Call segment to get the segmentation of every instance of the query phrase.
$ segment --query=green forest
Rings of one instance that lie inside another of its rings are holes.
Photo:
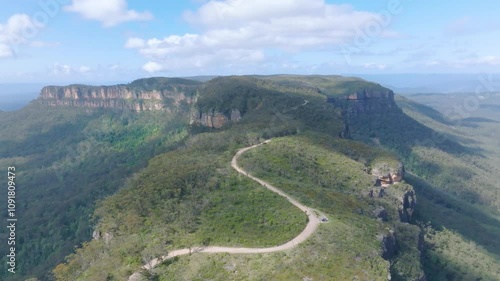
[[[126,280],[135,272],[140,272],[146,280],[388,280],[437,280],[500,280],[500,186],[492,175],[500,174],[500,150],[489,141],[487,132],[496,124],[475,119],[458,123],[411,96],[352,105],[342,97],[357,92],[386,91],[382,86],[359,79],[336,76],[303,76],[279,75],[221,77],[202,83],[174,79],[154,78],[138,80],[127,86],[137,91],[174,91],[178,83],[190,84],[188,95],[196,96],[191,103],[167,104],[164,110],[138,112],[108,108],[50,107],[37,100],[16,112],[0,112],[0,167],[16,166],[18,193],[18,274],[13,276],[1,271],[1,280]],[[246,171],[275,185],[300,202],[321,212],[329,219],[305,242],[290,250],[265,254],[191,254],[168,260],[151,270],[141,270],[141,266],[174,250],[204,246],[270,247],[286,243],[299,234],[308,222],[305,214],[284,199],[231,169],[230,162],[237,150],[270,139],[270,143],[244,153],[238,162]],[[406,171],[403,182],[382,188],[376,186],[372,171],[380,166],[397,169],[402,163]],[[228,117],[235,108],[241,112],[241,121],[228,121],[219,129],[202,126],[192,119],[198,113],[217,112]],[[407,194],[414,194],[416,208],[407,207]],[[500,121],[493,110],[489,115],[477,117]],[[375,212],[382,209],[386,215]],[[6,209],[3,198],[1,208]]]

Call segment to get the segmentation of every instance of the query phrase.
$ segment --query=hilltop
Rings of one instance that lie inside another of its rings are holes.
[[[195,253],[166,261],[153,269],[142,271],[141,276],[156,280],[353,280],[435,280],[495,280],[500,274],[497,264],[500,248],[494,237],[500,234],[495,186],[480,176],[486,171],[483,155],[447,130],[445,139],[432,142],[450,124],[440,113],[396,95],[392,90],[357,77],[275,75],[218,77],[205,81],[176,78],[145,78],[120,86],[50,86],[43,89],[39,98],[23,109],[8,115],[3,111],[0,126],[7,134],[0,139],[2,163],[24,167],[19,182],[32,188],[19,195],[30,203],[21,207],[25,224],[20,235],[24,242],[19,246],[20,268],[25,277],[34,276],[47,281],[50,268],[57,280],[125,280],[150,261],[176,250],[209,247],[269,248],[289,242],[302,231],[309,221],[307,216],[287,201],[231,168],[231,160],[239,149],[269,140],[273,141],[243,153],[237,163],[248,173],[282,190],[297,202],[316,210],[328,218],[305,242],[281,252],[258,254],[213,254]],[[439,123],[423,122],[427,117]],[[22,120],[13,127],[13,120]]]

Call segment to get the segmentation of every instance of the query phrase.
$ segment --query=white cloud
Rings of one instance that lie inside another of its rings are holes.
[[[200,28],[203,31],[197,34],[171,35],[166,37],[146,39],[138,38],[131,38],[126,42],[125,47],[135,49],[146,58],[155,63],[155,67],[148,62],[148,69],[155,68],[160,64],[163,69],[192,68],[260,63],[266,60],[266,55],[268,51],[293,53],[301,51],[330,51],[342,44],[349,43],[368,27],[375,25],[383,25],[383,18],[378,14],[354,10],[352,6],[329,4],[322,0],[284,0],[280,1],[258,0],[251,1],[241,0],[226,0],[224,1],[210,1],[202,6],[196,11],[189,11],[184,14],[184,18],[190,23]]]
[[[121,66],[117,64],[109,64],[111,65],[107,65],[106,67],[108,70],[115,71],[120,70]]]
[[[57,75],[67,75],[72,74],[75,72],[74,68],[68,65],[64,64],[54,63],[51,70],[52,74]]]
[[[66,74],[66,75],[70,74],[74,72],[74,69],[68,65],[62,65],[58,63],[55,63],[52,70],[53,74],[58,75],[62,74]]]
[[[227,0],[225,1],[211,1],[207,3],[195,12],[190,11],[185,13],[185,17],[189,22],[211,27],[224,27],[228,24],[237,25],[241,25],[248,22],[265,21],[272,19],[280,19],[294,17],[298,15],[305,16],[318,16],[318,11],[325,12],[325,8],[333,9],[346,8],[351,9],[347,6],[343,6],[326,5],[324,1],[312,0],[283,0],[279,1],[257,0],[252,1],[238,0]]]
[[[134,37],[135,38],[129,38],[126,43],[125,47],[128,48],[134,49],[135,48],[141,48],[145,47],[145,42],[143,39]]]
[[[463,59],[447,60],[442,59],[436,60],[431,60],[423,63],[422,65],[429,67],[448,69],[465,69],[472,70],[479,69],[477,70],[483,69],[487,69],[489,66],[494,68],[500,66],[500,57],[496,56],[475,56],[468,58]]]
[[[14,54],[10,46],[6,45],[7,44],[0,43],[0,58],[12,57]]]
[[[5,24],[0,24],[0,57],[12,57],[15,53],[14,48],[21,44],[25,44],[29,43],[31,38],[37,33],[38,28],[40,28],[43,26],[35,26],[29,16],[25,14],[14,14],[9,18]]]
[[[387,65],[385,64],[367,63],[363,65],[364,67],[364,68],[368,69],[372,69],[385,70],[387,67]]]
[[[89,73],[92,69],[90,67],[86,66],[82,66],[79,68],[79,72],[83,74],[85,73]]]
[[[4,42],[9,41],[13,43],[23,43],[28,41],[32,35],[36,28],[31,19],[27,14],[13,14],[7,21],[4,25],[0,24],[0,40]]]
[[[500,65],[500,57],[496,56],[481,56],[483,57],[479,57],[457,61],[457,64],[460,65],[466,66],[471,65],[488,65],[495,66]]]
[[[74,67],[67,64],[54,63],[50,70],[51,74],[58,76],[64,76],[78,74],[87,74],[92,72],[93,70],[91,67],[83,65],[79,67]]]
[[[138,12],[134,10],[129,10],[128,5],[126,0],[72,0],[72,4],[64,7],[65,11],[78,13],[79,14],[86,19],[100,21],[106,27],[111,27],[124,22],[133,21],[142,21],[151,20],[154,16],[149,12]]]
[[[152,62],[150,61],[143,66],[143,70],[147,72],[152,73],[158,72],[163,70],[163,66],[161,64],[154,62]]]

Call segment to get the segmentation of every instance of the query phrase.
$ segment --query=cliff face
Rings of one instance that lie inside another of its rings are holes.
[[[364,90],[334,99],[330,98],[329,101],[335,103],[341,104],[347,115],[351,118],[361,114],[380,114],[382,110],[392,109],[397,107],[394,98],[394,94],[391,90],[387,89],[385,90]]]
[[[327,102],[331,103],[342,110],[343,119],[344,123],[344,127],[340,135],[341,138],[350,138],[352,133],[356,133],[356,131],[360,125],[359,123],[365,123],[366,119],[376,120],[377,116],[382,116],[392,112],[399,111],[394,99],[394,92],[390,90],[382,87],[378,89],[365,89],[354,92],[350,94],[334,97],[328,97]]]
[[[195,111],[191,116],[191,124],[196,124],[212,128],[220,128],[230,121],[238,122],[241,118],[241,112],[237,109],[232,109],[230,114],[226,115],[222,113],[212,110],[207,112]]]
[[[397,210],[397,215],[400,222],[407,223],[411,221],[413,214],[417,204],[417,200],[415,192],[411,186],[402,183],[402,187],[395,185],[391,187],[376,187],[375,189],[371,189],[368,194],[370,198],[387,198],[388,202]],[[373,213],[376,218],[386,221],[388,216],[388,214],[385,208],[381,207],[374,210]]]
[[[380,187],[378,199],[373,202],[383,203],[386,207],[379,206],[373,210],[374,217],[381,221],[389,222],[392,226],[390,230],[380,233],[377,237],[380,242],[381,248],[381,256],[391,264],[390,269],[391,275],[394,279],[399,280],[426,281],[426,277],[421,265],[417,261],[421,260],[424,242],[424,237],[420,228],[409,223],[411,219],[416,206],[416,196],[412,186],[404,183],[384,187]],[[409,257],[416,262],[404,265]]]
[[[178,106],[183,100],[189,104],[192,102],[193,90],[193,86],[181,85],[166,87],[160,87],[157,89],[143,89],[126,85],[106,86],[69,85],[71,86],[50,86],[43,88],[38,99],[41,103],[51,106],[67,106],[97,108],[109,108],[126,109],[136,111],[145,111],[162,110],[167,107],[172,106]]]
[[[416,196],[414,190],[409,190],[404,193],[402,197],[400,197],[400,203],[398,207],[398,210],[401,222],[410,222],[412,218],[413,213],[416,207]]]

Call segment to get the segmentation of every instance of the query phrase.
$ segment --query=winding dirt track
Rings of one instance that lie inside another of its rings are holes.
[[[320,220],[317,216],[314,210],[300,203],[281,190],[275,187],[267,182],[260,179],[249,174],[238,165],[237,161],[240,156],[247,151],[270,142],[270,139],[262,143],[241,149],[236,153],[231,162],[232,167],[241,174],[246,176],[257,182],[268,189],[287,199],[292,204],[304,212],[308,217],[308,223],[304,230],[296,237],[290,241],[284,244],[278,246],[266,248],[250,248],[222,247],[214,246],[175,250],[168,253],[169,254],[158,259],[154,259],[142,267],[144,269],[149,270],[155,267],[162,262],[175,257],[192,253],[220,253],[243,254],[269,253],[287,250],[293,248],[307,239],[314,233],[320,223]],[[135,273],[129,280],[134,280],[131,278],[139,273]]]

